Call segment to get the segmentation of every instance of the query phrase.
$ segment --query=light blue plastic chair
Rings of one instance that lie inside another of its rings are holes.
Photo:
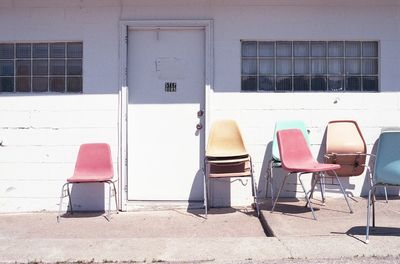
[[[395,128],[383,128],[380,136],[377,149],[374,169],[373,178],[373,184],[369,191],[368,198],[367,216],[366,237],[366,243],[369,243],[369,232],[371,216],[371,210],[372,212],[372,226],[375,227],[375,192],[377,187],[386,187],[395,186],[400,187],[400,127]]]
[[[272,148],[272,157],[268,165],[268,170],[266,176],[267,176],[266,183],[266,198],[268,195],[268,189],[270,185],[271,198],[274,202],[273,187],[273,168],[281,168],[281,162],[278,143],[277,140],[277,132],[281,130],[290,129],[299,129],[301,130],[308,145],[309,145],[309,139],[307,130],[304,122],[300,120],[283,120],[275,122],[275,128],[273,137]]]

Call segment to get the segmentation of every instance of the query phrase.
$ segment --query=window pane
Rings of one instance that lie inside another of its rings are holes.
[[[19,76],[23,75],[27,76],[31,75],[31,61],[29,60],[17,60],[16,63],[16,75]]]
[[[309,60],[307,59],[295,59],[294,62],[294,73],[297,75],[304,75],[309,74]]]
[[[326,55],[326,42],[320,42],[315,41],[311,42],[311,56],[316,57],[325,57]]]
[[[68,43],[67,46],[67,57],[70,58],[82,58],[83,56],[83,44],[81,43]]]
[[[275,64],[274,59],[260,59],[260,67],[259,74],[266,75],[271,75],[275,74]]]
[[[277,74],[281,74],[290,75],[292,72],[292,60],[290,59],[277,59],[276,64],[276,72]]]
[[[0,76],[13,76],[14,74],[14,62],[11,60],[2,60],[4,61],[0,61]]]
[[[82,92],[82,77],[68,77],[67,80],[67,92]]]
[[[13,92],[14,90],[14,78],[12,77],[0,77],[0,92]]]
[[[309,91],[310,89],[310,82],[309,77],[300,76],[298,77],[294,77],[294,91]]]
[[[256,75],[257,73],[257,60],[255,59],[243,59],[242,62],[242,74],[247,75],[247,74],[251,74]],[[70,61],[68,61],[68,74],[73,74],[71,73],[70,72]]]
[[[273,77],[259,77],[259,90],[264,91],[274,91],[275,89],[275,78]]]
[[[364,78],[363,76],[363,81],[362,86],[363,84],[363,91],[373,91],[377,92],[378,90],[378,77],[374,76],[365,76]]]
[[[260,42],[259,45],[259,56],[262,57],[274,57],[275,55],[275,47],[274,42]]]
[[[31,57],[31,44],[27,43],[19,43],[21,44],[16,44],[16,57],[19,58],[23,58],[30,59]]]
[[[309,56],[309,46],[308,42],[294,42],[294,56],[307,57]]]
[[[378,42],[363,42],[362,45],[362,53],[364,57],[378,57]]]
[[[16,80],[16,92],[30,92],[31,90],[31,78],[29,77],[17,77]]]
[[[311,82],[311,90],[314,91],[326,91],[327,89],[327,82],[325,77],[312,77]]]
[[[67,63],[67,74],[70,75],[82,75],[82,60],[68,60]]]
[[[292,91],[292,78],[290,77],[280,76],[276,78],[276,91]]]
[[[364,59],[362,62],[362,73],[365,74],[378,74],[378,60],[376,59]]]
[[[257,55],[257,42],[242,42],[242,56],[245,57],[256,57]],[[68,57],[70,57],[69,54],[69,49],[68,50]],[[69,48],[69,45],[68,47]]]
[[[360,74],[361,72],[361,60],[357,59],[346,59],[345,65],[346,69],[346,74]]]
[[[55,92],[65,92],[65,78],[63,77],[50,77],[50,91]]]
[[[292,47],[291,42],[277,42],[276,47],[277,51],[275,52],[277,53],[276,56],[292,56]]]
[[[313,59],[312,62],[312,73],[313,75],[317,75],[326,74],[326,60],[324,59]]]
[[[33,77],[32,86],[33,93],[34,92],[47,92],[48,90],[48,78],[46,77]]]
[[[14,57],[14,44],[0,44],[0,59],[13,59]]]
[[[242,91],[257,91],[257,77],[253,77],[245,76],[243,77],[242,78],[242,83],[241,88],[242,86]]]
[[[65,58],[65,43],[51,43],[50,46],[50,58]]]
[[[50,74],[53,75],[64,75],[65,73],[65,60],[50,60]]]
[[[33,58],[48,58],[48,44],[46,43],[37,43],[33,44]]]
[[[343,77],[329,77],[328,80],[328,90],[333,91],[344,91],[344,82]]]
[[[334,41],[330,41],[332,42],[328,42],[328,56],[333,57],[343,57],[344,53],[344,43],[342,42]]]
[[[344,64],[343,59],[329,59],[328,62],[328,73],[331,74],[339,75],[343,74],[344,70],[343,69]]]
[[[345,42],[345,54],[346,56],[355,57],[360,57],[361,55],[361,43],[359,42],[351,41],[347,41],[349,42]]]
[[[48,75],[48,61],[46,60],[33,60],[33,75]]]
[[[361,91],[361,78],[359,77],[353,76],[349,76],[351,77],[347,77],[345,81],[345,87],[346,91]]]

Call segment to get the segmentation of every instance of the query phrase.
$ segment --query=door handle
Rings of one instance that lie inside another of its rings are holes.
[[[197,113],[197,117],[199,117],[199,118],[203,116],[204,115],[204,111],[203,110],[199,110]]]

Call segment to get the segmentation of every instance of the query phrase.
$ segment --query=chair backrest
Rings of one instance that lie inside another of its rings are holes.
[[[278,121],[275,123],[275,127],[272,145],[272,158],[277,161],[281,161],[279,149],[277,141],[277,132],[281,130],[288,129],[294,129],[296,128],[301,130],[308,145],[309,143],[309,139],[307,130],[304,122],[300,120],[281,120],[283,121]]]
[[[374,170],[374,179],[375,183],[380,183],[396,185],[400,185],[400,128],[387,128],[383,129],[380,135],[377,149]]]
[[[113,168],[110,147],[107,143],[93,143],[89,144],[81,144],[76,162],[74,174],[72,178],[79,179],[83,181],[106,181],[112,179],[114,174]]]
[[[239,128],[237,124],[234,120],[220,120],[213,122],[210,132],[206,152],[206,157],[232,157],[239,156],[248,155]]]
[[[361,165],[364,165],[366,161],[366,157],[367,149],[366,144],[360,129],[356,121],[352,120],[337,120],[335,121],[330,121],[327,126],[326,135],[326,154],[329,158],[324,159],[326,163],[340,164],[341,168],[335,171],[338,176],[357,176],[363,174],[365,167]],[[347,154],[341,156],[339,154]],[[353,154],[355,155],[348,155]]]
[[[283,130],[279,130],[277,133],[277,140],[279,148],[282,165],[283,168],[289,171],[299,171],[300,168],[304,168],[307,164],[308,165],[312,164],[316,162],[314,159],[309,147],[309,145],[306,140],[303,133],[300,129],[287,129]]]

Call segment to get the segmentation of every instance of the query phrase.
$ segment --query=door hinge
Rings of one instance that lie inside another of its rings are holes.
[[[128,192],[128,186],[126,184],[124,187],[124,191],[127,192]]]

